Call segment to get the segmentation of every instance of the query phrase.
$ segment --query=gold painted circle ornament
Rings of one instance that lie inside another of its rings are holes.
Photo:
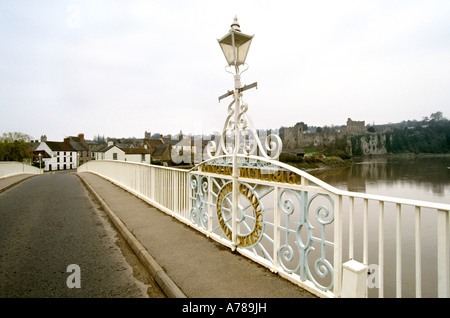
[[[254,190],[246,184],[240,182],[239,187],[239,200],[237,218],[237,223],[241,225],[239,233],[237,236],[238,246],[245,247],[249,247],[255,245],[261,239],[264,228],[264,216],[261,203],[257,195]],[[219,225],[229,240],[232,240],[231,215],[232,215],[232,182],[227,182],[221,189],[218,194],[216,208]]]

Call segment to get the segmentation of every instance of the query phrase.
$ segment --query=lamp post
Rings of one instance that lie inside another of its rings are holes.
[[[42,174],[42,154],[40,153],[38,154],[39,158],[39,164],[40,174]]]
[[[237,235],[238,231],[237,226],[237,213],[239,205],[239,183],[238,185],[239,170],[237,157],[240,146],[240,140],[239,121],[242,93],[243,90],[241,86],[240,75],[245,69],[240,72],[239,67],[244,65],[253,36],[248,35],[241,32],[237,17],[235,17],[230,29],[228,33],[220,39],[217,40],[223,52],[229,67],[234,67],[234,76],[234,84],[235,88],[233,93],[234,97],[234,146],[232,160],[232,176],[233,180],[232,187],[232,244],[235,249],[237,245]],[[230,91],[228,93],[220,97],[219,100],[232,94]]]

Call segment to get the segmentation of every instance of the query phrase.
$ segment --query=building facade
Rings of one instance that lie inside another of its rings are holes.
[[[105,147],[94,152],[95,160],[115,160],[142,163],[151,164],[151,159],[150,150],[143,148],[122,148],[112,144]]]
[[[41,141],[41,142],[34,152],[38,154],[41,153],[41,159],[44,164],[43,171],[50,171],[65,170],[76,169],[78,166],[78,157],[77,152],[69,143],[63,142],[45,141]],[[44,151],[46,154],[42,155]]]

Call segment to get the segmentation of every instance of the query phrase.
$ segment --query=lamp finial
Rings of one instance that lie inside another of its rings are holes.
[[[232,24],[231,23],[231,27],[232,29],[240,32],[240,26],[238,21],[237,14],[234,18],[234,20]]]

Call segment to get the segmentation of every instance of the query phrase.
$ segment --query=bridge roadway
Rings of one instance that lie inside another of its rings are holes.
[[[67,173],[36,175],[20,175],[0,179],[0,298],[85,298],[89,297],[102,298],[164,298],[165,295],[126,243],[115,231],[108,218],[75,175]],[[71,263],[80,266],[74,269],[70,268]],[[79,285],[71,285],[79,281]]]
[[[237,253],[233,253],[227,248],[143,201],[130,193],[95,174],[85,172],[78,174],[69,174],[74,178],[80,177],[80,181],[86,186],[110,217],[113,222],[161,288],[169,297],[208,298],[315,298],[312,294]],[[36,182],[45,176],[32,177]]]

